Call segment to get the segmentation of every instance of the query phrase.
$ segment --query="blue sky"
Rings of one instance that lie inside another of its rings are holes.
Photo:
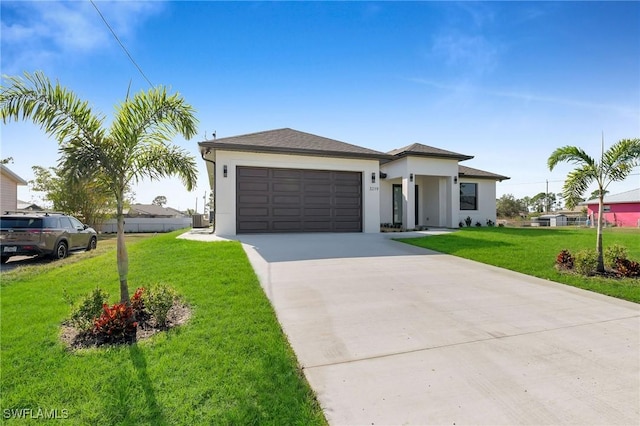
[[[200,135],[188,141],[178,138],[174,141],[197,156],[200,173],[197,191],[189,193],[175,179],[141,183],[134,189],[137,202],[149,203],[158,195],[166,196],[170,206],[182,209],[200,207],[208,186],[204,163],[199,158],[196,143],[217,130],[217,138],[287,127],[383,151],[417,142],[475,156],[462,164],[512,177],[497,185],[498,196],[508,193],[521,197],[545,191],[547,179],[550,191],[559,193],[570,164],[549,172],[545,161],[556,146],[579,145],[596,157],[603,133],[607,147],[622,138],[640,138],[640,3],[636,2],[238,2],[100,2],[96,4],[151,82],[179,91],[197,111]],[[1,1],[1,69],[5,76],[40,70],[70,88],[108,117],[124,98],[130,81],[134,92],[149,86],[126,56],[89,2],[15,2]],[[32,165],[53,166],[58,161],[57,144],[30,123],[11,123],[2,127],[1,157],[14,157],[10,168],[25,179],[32,179]],[[613,194],[640,186],[639,169],[623,183],[611,185]],[[18,197],[27,201],[40,195],[23,188]]]

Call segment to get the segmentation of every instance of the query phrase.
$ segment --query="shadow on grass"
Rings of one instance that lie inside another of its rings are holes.
[[[514,244],[499,240],[489,240],[477,238],[474,238],[468,235],[459,235],[453,240],[439,239],[435,237],[403,238],[393,239],[397,241],[427,249],[447,253],[455,253],[461,250],[472,249],[494,248],[499,247],[507,247],[514,246]]]
[[[162,415],[162,411],[158,403],[153,387],[152,382],[147,372],[147,362],[143,352],[140,349],[136,343],[129,346],[129,353],[134,369],[137,374],[137,378],[145,399],[149,417],[153,420],[154,424],[167,424]]]

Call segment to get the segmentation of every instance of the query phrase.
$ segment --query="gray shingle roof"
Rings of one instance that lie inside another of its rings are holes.
[[[370,149],[288,128],[278,129],[206,141],[198,143],[202,150],[211,149],[225,149],[258,152],[270,152],[290,154],[327,155],[338,157],[354,157],[384,159],[390,158],[387,154]]]
[[[472,159],[474,156],[470,156],[425,145],[419,143],[415,143],[407,146],[389,151],[388,154],[398,157],[403,157],[407,155],[417,155],[433,157],[450,158],[454,158],[460,160],[465,160]]]
[[[459,165],[459,176],[461,177],[480,178],[497,180],[502,181],[510,178],[506,176],[500,175],[485,171],[465,166]]]
[[[629,203],[640,203],[640,188],[639,188],[617,194],[610,195],[605,193],[604,202],[606,204]],[[596,197],[595,199],[591,199],[584,202],[580,203],[580,205],[592,204],[600,202]]]

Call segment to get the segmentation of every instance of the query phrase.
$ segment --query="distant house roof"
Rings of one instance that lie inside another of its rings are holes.
[[[37,211],[41,211],[45,210],[45,209],[34,203],[30,202],[20,201],[22,200],[17,200],[17,209],[20,210]]]
[[[217,139],[198,143],[202,152],[207,153],[211,150],[221,149],[256,152],[269,152],[273,153],[341,157],[357,157],[362,158],[389,159],[388,155],[381,152],[335,140],[287,128],[283,128],[231,137]]]
[[[605,204],[633,203],[640,203],[640,188],[639,188],[613,195],[605,194],[604,201]],[[597,197],[580,203],[580,205],[596,204],[600,202]]]
[[[462,177],[474,178],[487,179],[491,179],[500,181],[510,179],[510,177],[505,176],[465,166],[459,165],[459,176]]]
[[[2,164],[0,164],[0,169],[3,175],[7,176],[13,180],[18,184],[16,185],[21,185],[23,186],[28,184],[28,182],[9,169],[6,165]]]
[[[148,204],[131,204],[128,214],[130,216],[140,216],[163,217],[170,217],[183,216],[182,212],[172,208],[168,207],[163,207],[158,205]]]
[[[430,157],[451,158],[457,159],[460,161],[472,159],[473,156],[466,155],[418,143],[415,143],[407,146],[389,151],[388,154],[397,157],[403,157],[409,155],[426,156]]]

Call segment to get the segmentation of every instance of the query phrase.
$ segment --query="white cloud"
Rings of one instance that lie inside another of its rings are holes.
[[[39,68],[57,57],[65,57],[70,54],[86,54],[99,49],[118,46],[91,2],[50,2],[2,2],[1,30],[2,34],[2,64],[4,73],[13,73],[18,70]],[[141,2],[113,1],[95,3],[120,39],[132,38],[141,21],[162,10],[165,4],[158,2]]]

